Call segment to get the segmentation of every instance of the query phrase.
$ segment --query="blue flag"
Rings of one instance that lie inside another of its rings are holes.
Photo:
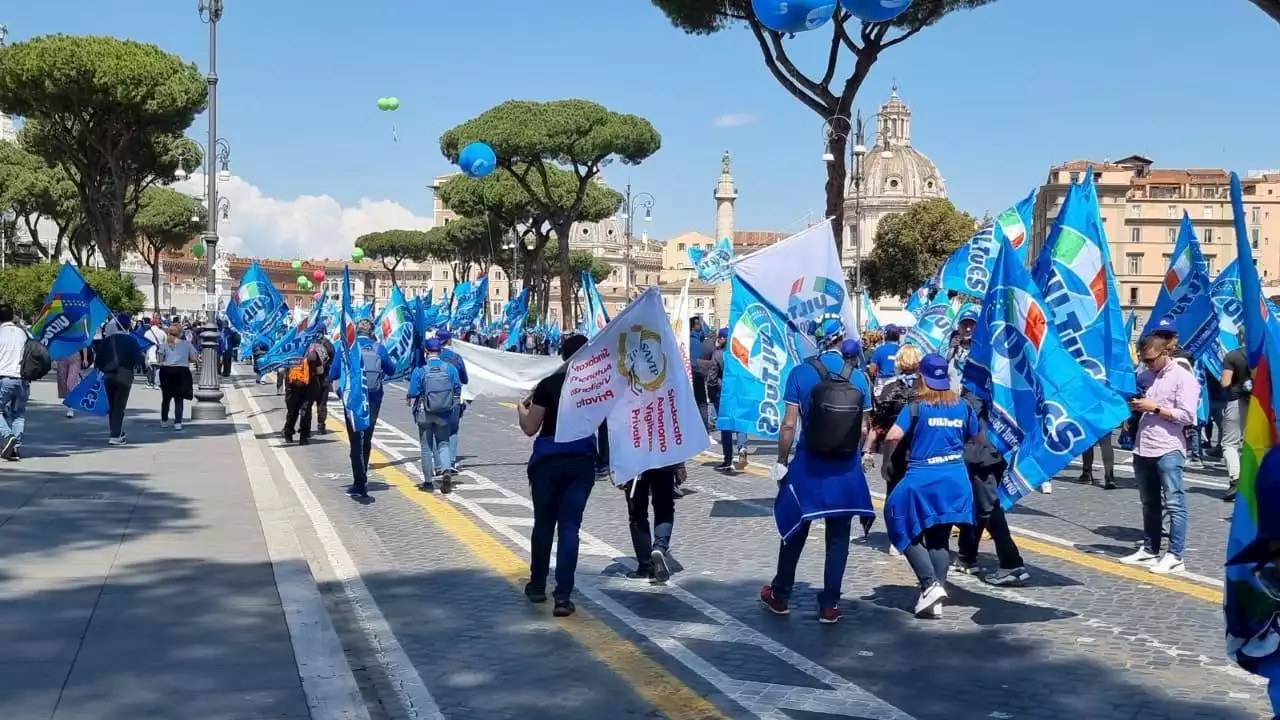
[[[1181,346],[1197,361],[1211,350],[1218,335],[1218,320],[1211,294],[1211,285],[1206,263],[1189,216],[1185,213],[1165,277],[1147,323],[1142,332],[1143,337],[1153,331],[1161,318],[1169,315],[1174,318]]]
[[[913,315],[918,318],[921,312],[931,304],[933,298],[937,291],[936,281],[939,279],[936,274],[933,279],[923,285],[910,295],[905,305],[905,309]]]
[[[734,254],[731,238],[721,238],[709,251],[696,247],[689,247],[688,254],[690,261],[700,280],[711,283],[720,283],[729,280],[732,274],[732,270],[730,264],[734,258]]]
[[[486,275],[473,282],[469,281],[456,286],[454,294],[454,308],[449,324],[454,331],[463,331],[471,328],[483,311],[488,294],[488,279]]]
[[[396,372],[390,379],[402,379],[412,372],[416,357],[416,348],[414,343],[415,323],[401,289],[398,285],[393,285],[388,302],[374,326],[375,337],[386,350],[392,364],[396,367]]]
[[[356,431],[368,430],[371,425],[371,410],[363,383],[363,375],[364,371],[361,352],[357,343],[356,318],[352,308],[349,267],[344,266],[341,307],[341,330],[340,335],[341,359],[341,374],[338,385],[350,422]]]
[[[1137,392],[1135,367],[1124,325],[1112,264],[1091,172],[1086,172],[1084,183],[1070,188],[1034,269],[1033,276],[1037,286],[1049,304],[1051,321],[1054,325],[1062,344],[1090,374],[1124,398],[1132,397]]]
[[[932,302],[920,314],[915,325],[907,330],[904,341],[915,345],[925,353],[939,353],[945,350],[956,323],[956,309],[943,292],[939,292]]]
[[[997,491],[1006,509],[1053,477],[1100,438],[1112,432],[1130,413],[1126,401],[1093,378],[1065,349],[1048,315],[1049,309],[1015,251],[1007,245],[1000,251],[964,371],[964,384],[989,404],[989,439],[1010,465]]]
[[[502,327],[508,334],[507,338],[503,345],[503,349],[509,350],[519,347],[520,336],[524,333],[528,312],[528,287],[522,289],[518,296],[513,300],[508,302],[504,310],[504,317],[502,323]]]
[[[717,424],[719,429],[746,433],[763,438],[776,438],[786,409],[783,397],[787,375],[800,361],[785,314],[764,299],[749,285],[736,276],[732,280],[732,290],[729,317],[730,336],[726,350],[727,357],[724,366],[723,389]]]
[[[1224,358],[1227,353],[1240,347],[1238,333],[1243,327],[1243,318],[1244,310],[1242,306],[1238,260],[1234,260],[1218,274],[1211,285],[1210,294],[1217,315],[1218,325],[1217,342],[1204,357],[1207,372],[1217,378],[1221,377],[1224,366]]]
[[[592,274],[584,271],[581,276],[584,293],[587,302],[586,314],[583,320],[583,333],[592,338],[603,329],[610,319],[603,300]]]
[[[978,230],[974,236],[954,252],[943,265],[939,273],[941,288],[976,297],[984,296],[994,267],[995,257],[1003,243],[1008,243],[1025,263],[1028,244],[1029,230],[1033,224],[1036,193],[1034,189],[1027,197]]]
[[[871,331],[882,331],[882,326],[874,312],[874,306],[867,292],[864,291],[862,297],[862,309],[864,330]]]
[[[91,288],[77,269],[68,262],[63,264],[45,299],[44,305],[30,328],[30,336],[46,346],[53,360],[65,359],[91,344],[93,336],[111,315],[109,308],[97,293]]]
[[[136,326],[129,335],[138,343],[140,351],[145,352],[156,343],[146,337],[146,333],[151,326],[147,324]]]
[[[228,318],[234,328],[243,335],[274,336],[275,331],[284,323],[289,311],[283,297],[256,260],[245,273],[235,295],[228,305]]]
[[[64,405],[72,410],[81,411],[94,415],[105,416],[109,413],[108,398],[105,388],[105,377],[103,373],[95,368],[86,373],[78,385],[71,390],[63,401]]]

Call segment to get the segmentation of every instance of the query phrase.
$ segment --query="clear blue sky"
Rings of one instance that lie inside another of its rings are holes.
[[[437,150],[440,132],[506,99],[585,98],[648,117],[663,135],[663,150],[639,167],[611,167],[606,179],[620,189],[628,180],[657,196],[651,232],[661,239],[687,229],[712,229],[712,191],[723,150],[732,151],[740,194],[738,224],[741,229],[780,229],[823,207],[820,119],[785,93],[767,73],[749,31],[738,28],[710,37],[685,37],[647,0],[590,0],[455,2],[436,0],[229,0],[220,30],[221,132],[234,146],[234,170],[270,197],[329,194],[347,207],[362,198],[391,199],[427,216],[430,178],[449,169]],[[881,56],[862,92],[859,107],[872,113],[896,78],[914,113],[914,143],[940,166],[956,205],[975,213],[1006,207],[1044,179],[1048,165],[1074,158],[1147,154],[1164,166],[1222,166],[1243,171],[1280,166],[1280,94],[1276,94],[1280,27],[1244,0],[1002,0],[992,6],[956,15]],[[113,34],[157,44],[205,67],[207,32],[196,16],[196,0],[30,0],[8,3],[0,13],[13,41],[44,33]],[[809,66],[821,60],[825,43],[821,32],[791,40],[795,55]],[[375,100],[388,94],[400,97],[399,144],[391,143],[391,116],[376,111]],[[717,128],[715,118],[738,112],[759,118],[750,125]]]

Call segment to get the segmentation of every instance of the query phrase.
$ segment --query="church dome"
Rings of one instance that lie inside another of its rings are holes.
[[[947,197],[945,182],[935,164],[923,153],[913,147],[911,140],[911,109],[899,98],[896,87],[877,117],[877,132],[874,144],[862,158],[862,175],[861,192],[863,199],[906,200],[913,202],[927,199]],[[850,178],[847,194],[850,198],[857,196],[854,179]]]

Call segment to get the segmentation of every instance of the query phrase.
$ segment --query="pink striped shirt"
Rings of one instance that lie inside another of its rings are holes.
[[[1151,413],[1143,413],[1140,418],[1134,453],[1141,457],[1158,458],[1175,451],[1187,453],[1184,428],[1196,424],[1197,414],[1201,391],[1199,382],[1194,375],[1170,358],[1163,370],[1157,373],[1149,369],[1142,371],[1137,378],[1138,386],[1147,388],[1145,397],[1154,401],[1158,409],[1169,411],[1170,419]]]

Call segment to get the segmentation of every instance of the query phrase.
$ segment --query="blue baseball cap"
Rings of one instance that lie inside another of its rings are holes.
[[[719,338],[723,339],[727,339],[729,336],[729,330],[727,327],[719,329],[717,334]]]
[[[452,339],[452,334],[446,330],[442,330],[437,333],[436,338],[442,343],[446,342]]]
[[[859,340],[855,339],[849,339],[844,341],[841,345],[840,351],[843,356],[850,357],[855,357],[860,355],[862,351],[862,346]]]
[[[425,346],[426,351],[431,352],[439,352],[442,348],[442,344],[440,340],[436,338],[431,338],[426,341]]]
[[[951,384],[947,362],[940,354],[931,353],[924,356],[921,361],[918,370],[926,386],[931,389],[938,391],[951,390]]]
[[[832,313],[824,314],[815,324],[813,334],[816,339],[825,344],[829,344],[844,336],[845,332],[844,321],[840,315]]]
[[[1164,315],[1157,323],[1153,332],[1158,332],[1177,333],[1177,328],[1175,316],[1170,315]]]

